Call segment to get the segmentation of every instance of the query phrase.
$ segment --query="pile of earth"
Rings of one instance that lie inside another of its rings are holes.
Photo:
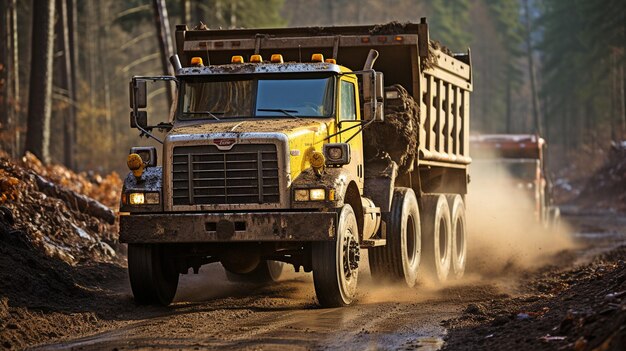
[[[103,282],[123,280],[125,275],[123,265],[125,253],[118,241],[116,218],[114,210],[89,197],[98,198],[114,208],[121,186],[121,181],[115,173],[105,177],[95,175],[77,174],[61,166],[44,166],[31,154],[20,160],[12,160],[0,154],[0,283],[0,345],[5,348],[21,348],[64,335],[88,331],[97,323],[102,311],[116,309],[114,300],[102,301]]]
[[[18,161],[14,161],[0,154],[0,204],[11,212],[16,228],[23,230],[32,246],[52,257],[58,258],[70,264],[87,261],[116,261],[116,251],[120,248],[117,239],[117,230],[115,212],[122,182],[118,175],[113,173],[105,177],[97,175],[77,174],[60,165],[44,166],[33,154],[28,154]]]
[[[588,264],[564,271],[549,266],[537,274],[530,274],[521,285],[526,291],[519,296],[467,305],[462,317],[442,322],[449,330],[444,350],[468,350],[481,349],[516,350],[520,349],[543,350],[626,350],[626,246],[621,246],[611,251],[601,255]]]
[[[364,129],[364,152],[365,156],[368,160],[372,160],[389,156],[399,167],[399,174],[404,174],[412,169],[414,159],[417,155],[417,141],[420,123],[419,106],[406,89],[399,85],[394,85],[386,88],[386,90],[396,90],[398,94],[398,99],[388,99],[385,104],[384,117],[384,123],[372,125]]]
[[[591,176],[578,197],[574,200],[574,204],[578,205],[585,209],[591,210],[599,208],[610,209],[619,212],[626,212],[626,141],[619,143],[612,143],[606,163]]]

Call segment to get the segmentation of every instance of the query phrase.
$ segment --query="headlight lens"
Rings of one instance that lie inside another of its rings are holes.
[[[296,190],[295,191],[295,201],[308,201],[309,199],[309,193],[308,189],[298,189]]]
[[[159,204],[160,202],[160,194],[155,192],[150,192],[152,193],[146,193],[145,196],[145,200],[146,204]]]
[[[129,203],[132,205],[140,205],[144,204],[145,200],[144,193],[130,193],[129,196]]]
[[[315,201],[325,200],[325,189],[311,189],[309,190],[310,196],[310,200]]]
[[[332,160],[339,160],[342,158],[343,154],[342,149],[338,147],[332,147],[327,150],[329,158]]]

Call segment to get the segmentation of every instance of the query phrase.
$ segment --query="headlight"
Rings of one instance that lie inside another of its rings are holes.
[[[310,196],[310,200],[315,201],[325,200],[325,189],[311,189],[309,190]]]
[[[132,205],[141,205],[145,203],[144,193],[130,193],[129,196],[129,203]]]
[[[145,196],[145,200],[146,204],[159,204],[160,202],[160,194],[155,192],[150,192],[152,193],[146,193]]]
[[[159,204],[160,202],[160,195],[158,192],[154,192],[144,193],[139,192],[135,193],[130,193],[128,197],[130,205]]]
[[[343,154],[342,149],[339,147],[332,147],[327,149],[328,157],[329,159],[333,161],[337,161],[341,159]]]
[[[296,189],[294,192],[294,197],[295,201],[321,201],[326,199],[326,190],[322,188],[314,188],[312,189]]]
[[[309,193],[308,189],[298,189],[296,190],[295,191],[295,201],[308,201],[309,199]]]

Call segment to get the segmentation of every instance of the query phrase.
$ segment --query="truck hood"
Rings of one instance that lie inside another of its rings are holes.
[[[328,136],[327,127],[332,121],[332,119],[318,119],[306,118],[294,119],[279,118],[275,119],[266,119],[248,120],[222,121],[195,123],[187,123],[176,124],[169,135],[201,134],[244,133],[284,133],[290,139],[307,134],[322,136]]]

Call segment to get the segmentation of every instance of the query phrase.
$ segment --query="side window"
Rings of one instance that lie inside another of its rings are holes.
[[[346,81],[341,80],[341,97],[340,120],[356,120],[355,92],[355,87],[353,83]]]

